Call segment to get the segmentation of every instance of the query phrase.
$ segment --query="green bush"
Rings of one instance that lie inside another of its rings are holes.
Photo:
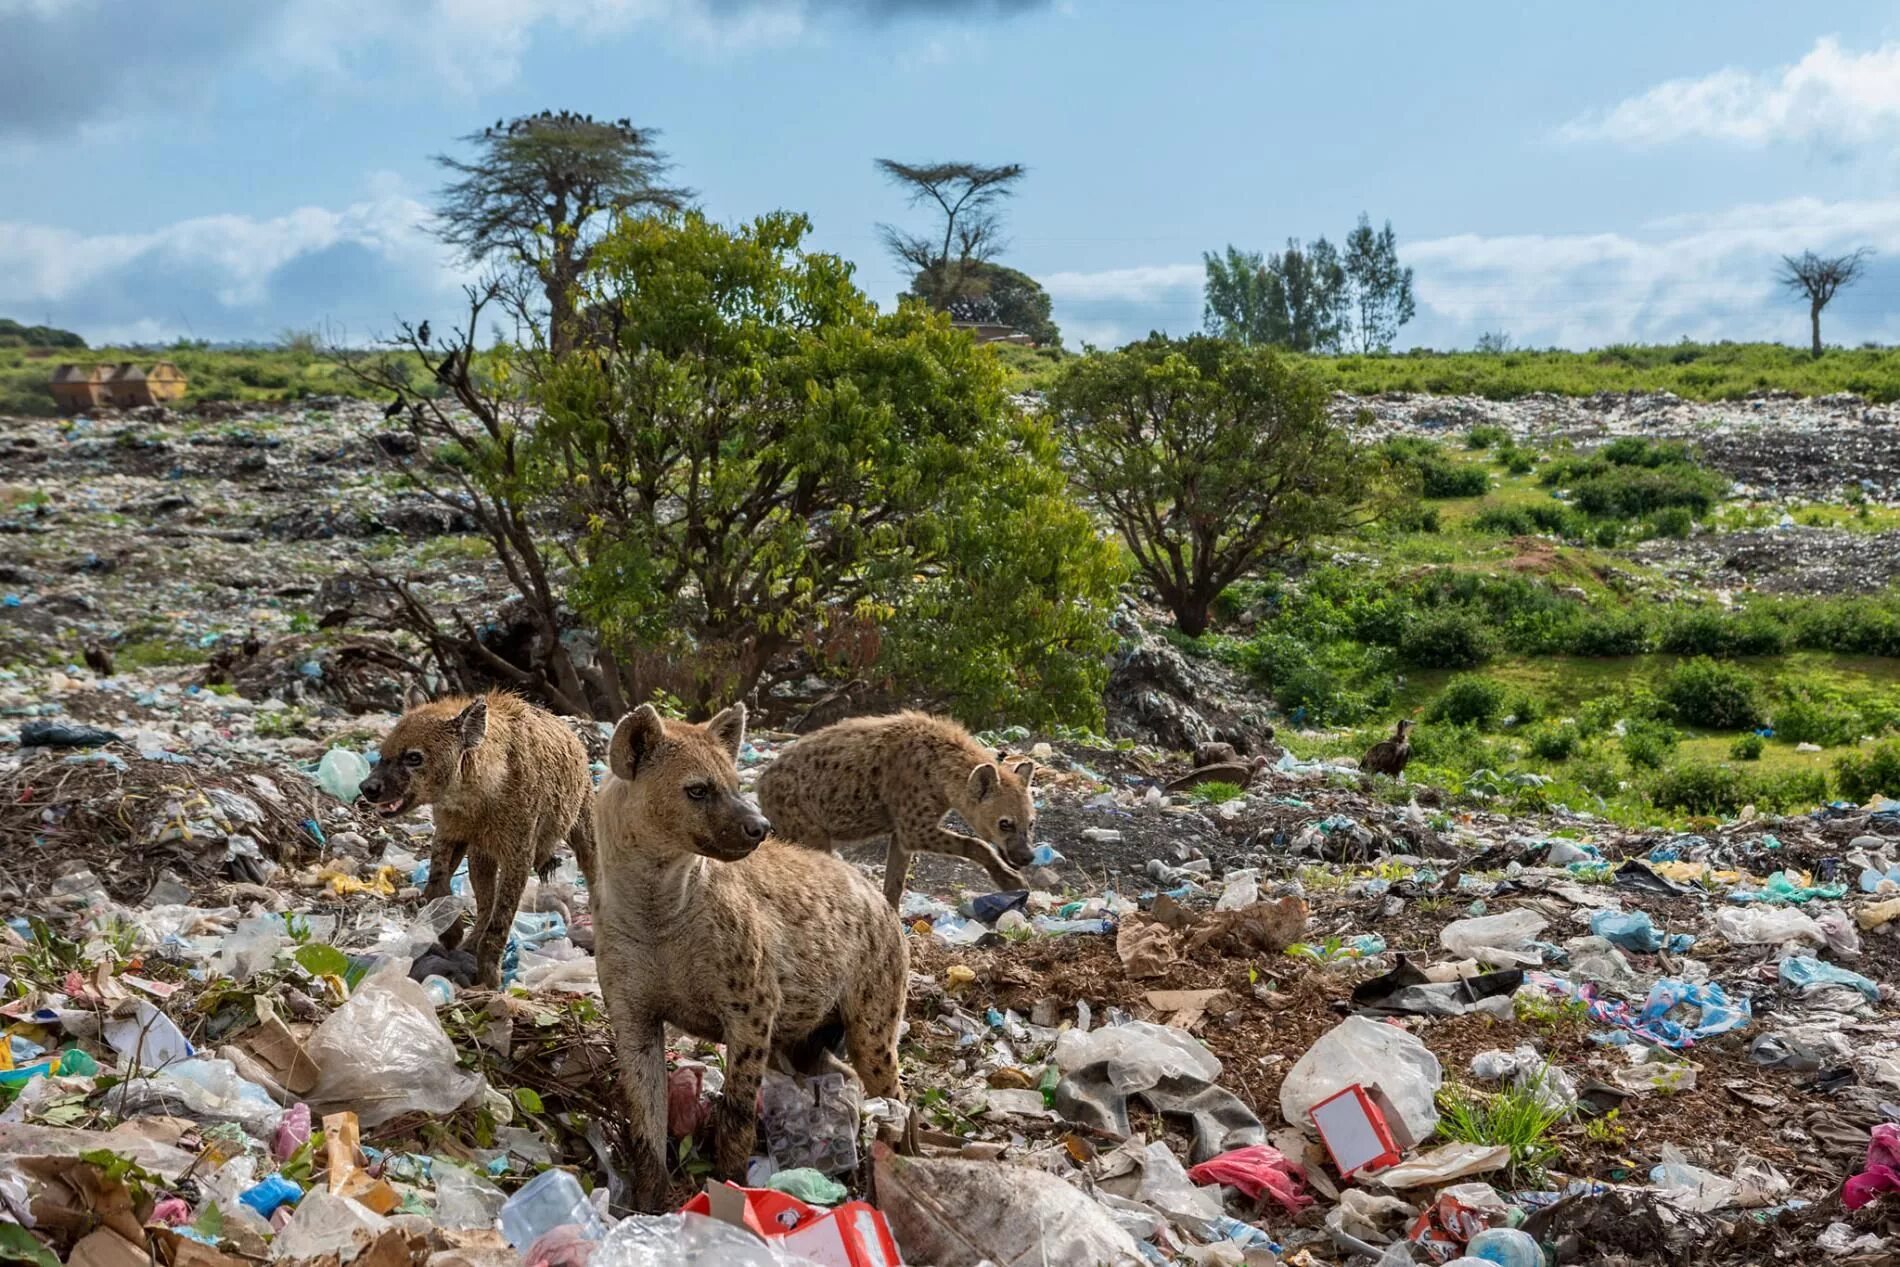
[[[1765,746],[1765,740],[1758,734],[1751,733],[1739,737],[1729,748],[1731,758],[1743,761],[1755,761],[1761,759]]]
[[[1658,511],[1650,522],[1651,536],[1678,540],[1687,539],[1693,531],[1694,517],[1686,507],[1672,506]]]
[[[1703,655],[1721,658],[1780,655],[1788,649],[1789,637],[1788,627],[1767,610],[1753,610],[1732,614],[1707,606],[1678,609],[1665,622],[1658,641],[1659,649],[1668,653],[1691,656]]]
[[[1700,464],[1694,454],[1684,445],[1625,437],[1589,455],[1558,458],[1545,465],[1539,481],[1550,487],[1569,486],[1572,502],[1590,516],[1635,519],[1653,515],[1670,508],[1681,508],[1695,516],[1705,515],[1726,490],[1727,482],[1718,474]]]
[[[1877,795],[1900,800],[1900,740],[1890,740],[1843,755],[1833,765],[1834,780],[1843,797],[1858,803],[1868,803]]]
[[[1536,452],[1530,448],[1519,446],[1512,446],[1498,451],[1497,459],[1511,475],[1526,475],[1536,468],[1538,457]]]
[[[1584,524],[1576,513],[1558,503],[1488,508],[1473,518],[1473,526],[1476,530],[1512,536],[1542,534],[1568,538],[1583,536]]]
[[[1288,716],[1297,715],[1315,725],[1344,725],[1359,721],[1371,711],[1372,704],[1365,694],[1350,688],[1338,673],[1319,662],[1309,644],[1287,633],[1272,631],[1260,635],[1239,649],[1238,660],[1270,692],[1277,707]]]
[[[1440,770],[1459,777],[1479,769],[1501,769],[1511,764],[1511,752],[1502,745],[1487,739],[1475,725],[1444,722],[1420,727],[1412,732],[1411,741],[1414,751],[1414,765]]]
[[[1582,732],[1573,722],[1539,727],[1530,732],[1527,736],[1531,752],[1540,759],[1553,762],[1567,761],[1581,749],[1584,739]]]
[[[1735,730],[1756,729],[1761,723],[1761,709],[1752,677],[1741,667],[1702,656],[1678,666],[1667,676],[1661,694],[1680,723],[1712,730]]]
[[[1489,424],[1481,424],[1471,428],[1466,432],[1465,443],[1467,448],[1473,450],[1482,450],[1495,447],[1502,447],[1511,443],[1510,433],[1505,427]]]
[[[1452,680],[1429,707],[1426,713],[1427,720],[1447,722],[1456,725],[1468,725],[1481,728],[1488,726],[1505,714],[1510,689],[1497,680],[1479,675],[1464,675]]]
[[[1391,532],[1435,534],[1441,530],[1439,508],[1417,501],[1402,501],[1387,512],[1380,521]]]
[[[1474,668],[1489,659],[1493,651],[1492,639],[1482,620],[1475,613],[1454,608],[1441,608],[1417,617],[1406,626],[1398,647],[1400,657],[1405,663],[1423,668]]]
[[[1750,779],[1745,786],[1747,801],[1768,812],[1783,813],[1808,809],[1827,802],[1827,779],[1824,771],[1795,769],[1772,774],[1763,774]]]
[[[1413,473],[1418,482],[1421,495],[1432,500],[1481,496],[1490,489],[1489,476],[1481,465],[1453,460],[1435,443],[1415,437],[1396,437],[1383,442],[1377,450],[1386,460]]]
[[[1632,720],[1626,722],[1620,745],[1632,768],[1659,769],[1674,751],[1680,741],[1680,733],[1665,722],[1654,720]]]
[[[1590,611],[1581,615],[1567,626],[1562,650],[1573,655],[1592,657],[1623,657],[1643,654],[1649,649],[1650,627],[1644,619],[1634,612],[1614,611]]]
[[[1649,783],[1648,796],[1657,806],[1694,815],[1726,815],[1736,813],[1747,801],[1747,781],[1733,767],[1706,762],[1686,762],[1661,772]]]
[[[1828,747],[1836,747],[1852,742],[1857,736],[1860,720],[1856,712],[1843,702],[1818,700],[1802,693],[1779,706],[1773,712],[1771,724],[1777,737],[1789,743],[1812,743]]]

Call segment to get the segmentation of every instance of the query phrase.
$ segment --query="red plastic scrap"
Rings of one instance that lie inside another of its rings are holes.
[[[1226,1152],[1199,1164],[1188,1172],[1191,1181],[1200,1185],[1217,1183],[1235,1188],[1252,1200],[1266,1193],[1290,1212],[1296,1212],[1313,1202],[1304,1192],[1304,1177],[1299,1165],[1268,1145],[1254,1145]]]
[[[747,1227],[762,1239],[778,1240],[788,1252],[828,1267],[902,1267],[902,1260],[883,1213],[862,1201],[847,1202],[827,1211],[775,1190],[746,1188],[729,1184],[712,1184],[681,1207],[681,1212],[707,1215]]]
[[[1858,1210],[1888,1192],[1900,1191],[1900,1127],[1887,1122],[1873,1126],[1863,1170],[1846,1181],[1843,1192],[1843,1205],[1849,1210]]]

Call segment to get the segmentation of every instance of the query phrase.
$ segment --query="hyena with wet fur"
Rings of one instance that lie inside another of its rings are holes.
[[[849,719],[800,738],[761,773],[756,789],[760,805],[780,836],[823,851],[889,836],[884,891],[892,907],[901,902],[911,853],[932,852],[961,858],[983,868],[999,890],[1024,887],[1018,868],[1030,864],[1033,852],[1033,760],[988,752],[955,722],[915,712]],[[942,821],[953,809],[982,839],[946,829]]]
[[[588,811],[592,780],[584,747],[559,719],[515,696],[497,692],[471,698],[454,697],[413,705],[378,746],[379,762],[362,784],[362,795],[383,817],[394,817],[423,805],[432,805],[435,835],[425,899],[447,896],[453,875],[466,852],[477,909],[467,943],[477,961],[479,983],[493,989],[500,986],[500,961],[530,870],[550,876],[559,844],[568,840],[591,886],[595,875],[591,815]]]
[[[744,736],[745,708],[737,704],[702,725],[664,720],[648,705],[621,719],[608,749],[609,772],[595,801],[599,883],[594,900],[596,955],[625,1091],[633,1151],[632,1196],[641,1209],[659,1210],[666,1191],[666,1025],[726,1045],[726,1075],[722,1101],[715,1115],[715,1164],[720,1175],[741,1178],[756,1138],[756,1098],[767,1059],[792,1051],[823,1029],[841,1025],[853,1067],[869,1096],[898,1096],[897,1041],[907,986],[908,951],[901,926],[864,873],[838,858],[770,838],[770,824],[740,793],[735,760]]]

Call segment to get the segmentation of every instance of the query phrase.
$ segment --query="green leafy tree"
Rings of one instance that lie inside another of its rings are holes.
[[[1016,184],[1027,172],[1021,164],[989,166],[968,162],[905,163],[883,157],[875,162],[881,173],[906,191],[911,205],[933,207],[942,218],[942,229],[920,234],[888,225],[878,226],[887,250],[901,265],[912,268],[926,289],[916,291],[917,296],[936,311],[948,310],[954,301],[969,297],[980,266],[993,258],[1002,247],[1000,203],[1012,195]]]
[[[1061,346],[1060,330],[1052,318],[1052,300],[1036,280],[1017,270],[991,262],[974,263],[961,284],[962,296],[951,301],[946,309],[957,320],[1003,324],[1030,336],[1040,346]],[[913,298],[929,303],[930,297],[944,290],[933,270],[918,273],[904,298]]]
[[[1297,372],[1273,352],[1203,335],[1181,340],[1155,335],[1114,352],[1091,355],[1069,363],[1051,395],[1051,409],[1063,429],[1076,477],[1120,532],[1139,568],[1190,637],[1206,632],[1213,602],[1228,585],[1317,537],[1369,521],[1381,509],[1391,482],[1377,457],[1356,447],[1328,413],[1329,393],[1317,379]]]
[[[1336,248],[1323,237],[1306,246],[1291,238],[1283,252],[1266,257],[1228,247],[1224,256],[1205,254],[1204,326],[1210,334],[1247,345],[1271,345],[1302,352],[1338,350],[1347,327],[1347,273]]]
[[[1411,269],[1399,264],[1394,233],[1389,221],[1375,234],[1364,212],[1346,240],[1344,266],[1350,291],[1350,305],[1356,319],[1358,348],[1362,351],[1389,351],[1401,327],[1415,316]]]
[[[472,260],[495,264],[506,274],[539,290],[545,307],[546,339],[555,356],[566,354],[578,336],[575,294],[601,229],[617,215],[641,209],[677,209],[692,197],[691,191],[662,183],[671,163],[656,146],[657,131],[635,126],[629,120],[603,121],[566,111],[542,113],[495,124],[461,139],[476,151],[469,160],[439,154],[434,161],[455,177],[440,192],[437,236]]]
[[[622,220],[597,244],[582,290],[588,308],[612,315],[613,342],[553,364],[535,392],[544,417],[527,439],[519,499],[557,524],[573,560],[570,598],[621,664],[688,666],[693,679],[681,693],[699,708],[750,692],[773,659],[801,647],[822,658],[843,646],[855,669],[898,671],[966,719],[1092,720],[1099,713],[1106,620],[1118,583],[1114,551],[1069,497],[1048,428],[1012,412],[995,358],[914,304],[881,316],[837,257],[799,250],[809,222],[780,212],[730,232],[696,215]],[[655,685],[634,673],[638,697]]]

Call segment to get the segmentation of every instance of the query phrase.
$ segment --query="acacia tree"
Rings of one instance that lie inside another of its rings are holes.
[[[1023,333],[1042,346],[1061,345],[1060,329],[1052,318],[1052,299],[1037,281],[1021,271],[993,262],[978,262],[969,268],[959,297],[951,300],[946,309],[955,320],[998,323]],[[900,298],[915,298],[929,303],[929,297],[942,289],[933,270],[922,271],[913,280],[910,291]]]
[[[970,162],[905,163],[881,157],[875,164],[886,177],[905,190],[912,206],[934,206],[943,218],[941,230],[922,235],[881,223],[878,228],[887,250],[902,265],[908,265],[916,275],[913,292],[934,310],[947,310],[955,300],[967,297],[979,267],[994,257],[1002,247],[999,203],[1013,194],[1015,185],[1027,172],[1021,164],[986,166]]]
[[[1316,537],[1368,521],[1381,506],[1386,482],[1377,458],[1352,444],[1346,432],[1328,417],[1329,392],[1315,378],[1295,372],[1274,352],[1201,335],[1178,341],[1158,334],[1113,352],[1081,357],[1066,368],[1049,397],[1078,480],[1119,530],[1142,574],[1174,614],[1181,632],[1195,637],[1206,631],[1214,599],[1231,583]]]
[[[1809,302],[1812,339],[1812,356],[1817,359],[1824,353],[1819,324],[1821,313],[1839,290],[1854,283],[1864,274],[1866,260],[1873,254],[1872,248],[1860,248],[1846,255],[1821,256],[1810,250],[1797,257],[1783,255],[1783,266],[1777,274],[1777,281],[1793,294],[1806,298]]]
[[[598,233],[615,215],[644,208],[677,210],[693,196],[691,191],[662,183],[671,163],[656,146],[657,131],[635,126],[629,120],[603,121],[566,111],[542,113],[495,124],[461,139],[476,150],[470,161],[439,154],[433,161],[457,177],[440,191],[437,235],[473,261],[491,263],[538,288],[545,306],[547,346],[556,357],[567,353],[576,338],[575,290],[589,263]]]
[[[1389,220],[1376,234],[1364,212],[1346,240],[1344,267],[1351,291],[1351,306],[1357,319],[1358,346],[1361,351],[1389,350],[1400,328],[1416,314],[1412,288],[1413,270],[1399,264],[1394,233]]]

